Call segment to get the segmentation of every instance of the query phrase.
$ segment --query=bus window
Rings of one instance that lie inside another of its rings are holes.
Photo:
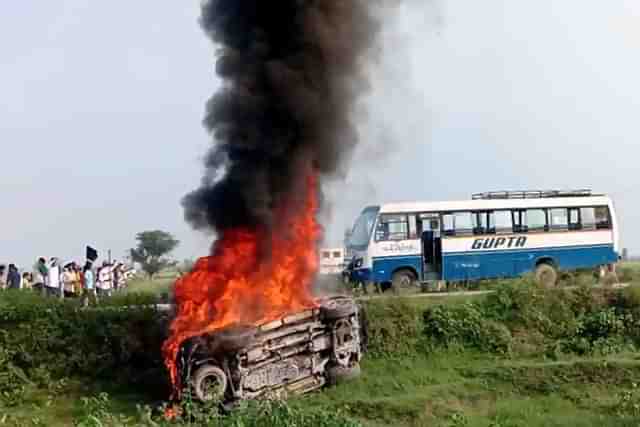
[[[445,214],[442,218],[442,226],[443,232],[445,236],[451,236],[455,235],[454,216],[451,214]]]
[[[510,211],[495,211],[490,218],[491,222],[491,227],[494,228],[496,233],[513,233],[512,216]]]
[[[359,250],[365,249],[369,243],[377,215],[377,209],[365,209],[356,222],[349,237],[349,245],[354,248],[360,248]]]
[[[580,212],[578,208],[570,208],[569,211],[569,230],[581,230]]]
[[[471,212],[459,212],[454,214],[454,218],[455,234],[458,235],[472,234],[474,225],[473,224],[472,216]]]
[[[387,214],[379,216],[380,217],[376,231],[376,241],[393,240],[407,240],[408,236],[408,227],[407,216],[403,214]]]
[[[568,209],[559,208],[557,209],[549,209],[550,221],[550,225],[551,229],[556,230],[568,230]]]
[[[451,236],[468,235],[473,233],[474,223],[471,212],[458,212],[456,213],[443,215],[443,231],[446,236]]]
[[[322,258],[325,259],[329,259],[330,257],[330,252],[326,251],[323,251],[322,254]]]
[[[517,233],[525,232],[527,231],[526,222],[526,211],[513,211],[512,214],[513,227],[513,231]]]
[[[596,222],[595,209],[591,207],[592,208],[580,208],[581,224],[583,230],[592,230],[596,229]]]
[[[496,232],[495,225],[494,212],[474,212],[472,217],[474,222],[473,225],[473,230],[474,234],[478,235],[487,234],[493,234]]]
[[[333,255],[333,258],[342,258],[342,253],[339,251],[334,251],[332,255]]]
[[[526,216],[526,227],[528,232],[536,232],[543,231],[547,230],[547,218],[545,210],[541,209],[529,209],[525,212]]]
[[[597,229],[611,229],[611,223],[610,219],[609,210],[607,206],[595,207],[595,221]]]

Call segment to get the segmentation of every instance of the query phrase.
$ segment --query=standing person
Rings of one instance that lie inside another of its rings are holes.
[[[73,279],[72,284],[73,290],[73,294],[78,297],[82,295],[82,273],[80,268],[78,264],[74,261],[72,264],[72,273]]]
[[[89,304],[89,299],[93,298],[97,304],[98,301],[96,293],[96,288],[95,277],[92,268],[91,262],[87,261],[83,269],[83,281],[84,285],[83,294],[83,304],[86,308]]]
[[[126,286],[126,275],[125,266],[123,263],[119,263],[118,266],[119,275],[118,278],[118,289],[124,289]]]
[[[7,277],[7,288],[10,289],[20,289],[20,280],[21,280],[19,272],[17,268],[14,264],[10,264],[9,267]]]
[[[44,257],[40,257],[34,267],[34,274],[35,278],[34,289],[41,291],[42,296],[46,296],[47,290],[46,284],[48,277],[48,271],[47,262]]]
[[[113,287],[116,292],[118,291],[120,287],[121,269],[120,270],[121,264],[114,261],[112,269],[112,273]]]
[[[62,285],[60,278],[60,269],[57,258],[52,258],[48,267],[48,273],[47,280],[45,284],[47,291],[48,295],[53,296],[58,296],[62,299],[64,295]]]
[[[71,296],[73,289],[73,275],[70,263],[63,267],[63,272],[61,275],[61,288],[62,294],[66,297]]]
[[[25,290],[31,290],[32,288],[33,281],[32,276],[32,274],[28,272],[23,272],[22,277],[21,288]]]
[[[2,290],[6,288],[6,283],[5,274],[6,266],[4,265],[0,265],[0,290]]]
[[[102,266],[99,270],[97,275],[98,279],[98,294],[100,295],[109,296],[111,292],[112,286],[112,272],[109,264],[105,261]]]

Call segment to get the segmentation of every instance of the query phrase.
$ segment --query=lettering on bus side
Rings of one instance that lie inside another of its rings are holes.
[[[472,246],[471,250],[488,249],[521,248],[526,247],[527,240],[527,236],[510,236],[508,237],[503,237],[481,238],[475,239]]]

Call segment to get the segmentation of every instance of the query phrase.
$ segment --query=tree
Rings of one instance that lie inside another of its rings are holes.
[[[175,264],[166,256],[177,247],[179,243],[171,234],[160,230],[154,230],[152,231],[144,231],[136,234],[137,248],[132,248],[130,252],[132,260],[140,265],[143,271],[151,278],[163,269]]]

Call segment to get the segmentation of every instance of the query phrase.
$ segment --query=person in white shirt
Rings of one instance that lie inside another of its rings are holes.
[[[63,288],[61,287],[60,274],[60,269],[57,258],[52,258],[48,270],[48,279],[46,283],[48,295],[53,296],[58,296],[63,299],[64,295]]]
[[[113,287],[112,282],[112,269],[110,265],[106,262],[104,262],[98,273],[98,286],[97,286],[99,294],[102,295],[109,296]]]

